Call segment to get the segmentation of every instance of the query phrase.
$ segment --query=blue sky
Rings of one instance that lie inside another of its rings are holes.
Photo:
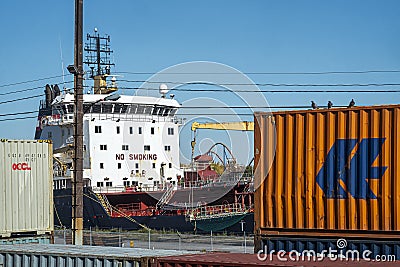
[[[206,1],[140,1],[124,0],[118,1],[84,0],[84,33],[92,33],[94,27],[111,36],[111,45],[114,52],[115,72],[157,72],[175,64],[197,60],[224,63],[243,72],[313,72],[336,71],[400,70],[400,20],[398,16],[400,1],[357,0],[319,1]],[[1,40],[0,59],[0,89],[2,93],[43,86],[47,83],[62,83],[62,78],[51,79],[11,86],[3,86],[8,84],[62,75],[61,50],[64,66],[73,63],[74,1],[17,1],[0,1]],[[399,102],[399,93],[357,94],[353,93],[309,94],[276,94],[265,94],[270,106],[291,105],[309,105],[311,99],[324,106],[329,99],[338,105],[345,105],[354,97],[358,105],[390,104]],[[248,75],[255,83],[278,83],[329,84],[352,83],[400,83],[399,73],[370,73],[366,74],[298,75]],[[34,134],[35,119],[9,121],[0,121],[0,137],[12,139],[32,139]],[[0,104],[0,114],[37,110],[40,97],[6,104]],[[0,102],[41,94],[43,88],[22,93],[0,95]],[[150,75],[140,75],[124,75],[125,80],[147,80]],[[366,88],[369,89],[400,89],[399,86]],[[179,101],[188,100],[188,95],[175,95]],[[3,115],[0,119],[12,118]],[[65,77],[68,82],[73,77]]]

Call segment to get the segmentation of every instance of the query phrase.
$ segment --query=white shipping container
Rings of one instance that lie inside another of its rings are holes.
[[[53,196],[52,179],[53,175],[52,164],[52,143],[41,140],[0,140],[0,147],[0,237],[8,237],[14,234],[39,234],[52,233],[54,229],[53,206]]]

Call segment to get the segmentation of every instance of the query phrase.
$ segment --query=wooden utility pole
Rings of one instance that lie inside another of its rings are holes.
[[[73,173],[72,208],[72,228],[73,232],[72,239],[74,245],[83,245],[83,73],[84,75],[83,68],[83,0],[75,0],[75,26],[74,49],[74,65],[75,69],[74,78],[74,102],[75,106],[74,123],[74,156],[73,160],[74,166]]]

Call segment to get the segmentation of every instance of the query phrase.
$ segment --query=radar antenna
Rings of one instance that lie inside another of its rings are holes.
[[[93,92],[96,94],[106,94],[117,90],[117,88],[113,87],[108,88],[106,80],[107,76],[110,76],[111,70],[111,66],[115,66],[115,64],[111,63],[110,56],[113,52],[110,48],[109,41],[110,43],[110,35],[101,36],[97,31],[96,27],[93,35],[87,34],[88,43],[86,43],[84,48],[86,55],[84,63],[90,67],[91,71],[90,77],[94,79],[94,88]]]

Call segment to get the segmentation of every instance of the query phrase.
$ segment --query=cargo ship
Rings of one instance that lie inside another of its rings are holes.
[[[251,232],[253,228],[252,194],[251,177],[244,179],[236,167],[220,176],[210,166],[212,159],[206,165],[203,160],[208,155],[201,155],[185,170],[181,168],[179,157],[179,127],[183,124],[176,115],[181,105],[172,94],[167,97],[168,89],[160,85],[160,97],[119,95],[116,77],[111,72],[109,37],[102,37],[97,33],[88,36],[89,43],[85,49],[88,53],[87,64],[91,67],[90,76],[94,83],[89,92],[83,95],[84,163],[84,227],[115,228],[134,230],[142,228],[177,230],[182,232],[195,231],[241,231],[241,223],[245,222],[247,232]],[[45,98],[40,103],[35,139],[52,140],[54,151],[54,183],[55,225],[71,227],[71,213],[72,196],[71,184],[73,166],[74,100],[74,93],[64,87],[61,91],[58,85],[45,85]],[[209,202],[210,195],[219,196]]]

